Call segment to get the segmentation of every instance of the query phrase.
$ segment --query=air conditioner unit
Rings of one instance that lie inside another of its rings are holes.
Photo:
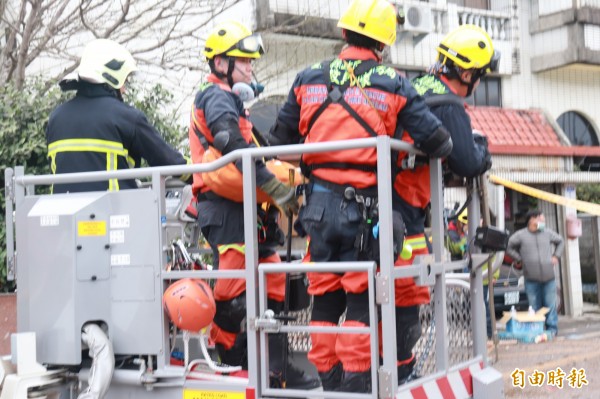
[[[402,27],[401,31],[412,32],[416,34],[426,34],[432,32],[434,24],[433,21],[433,14],[431,8],[424,5],[408,5],[404,7],[404,11],[405,21]]]

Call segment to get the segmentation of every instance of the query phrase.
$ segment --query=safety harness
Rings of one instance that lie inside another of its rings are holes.
[[[348,82],[342,85],[334,85],[331,81],[331,63],[335,60],[329,60],[322,63],[323,77],[327,85],[328,94],[327,98],[319,107],[312,117],[308,124],[307,135],[309,134],[318,118],[320,117],[330,104],[339,104],[373,137],[377,137],[378,133],[347,103],[344,97],[345,91],[354,83],[359,89],[373,110],[381,117],[359,83],[359,77],[380,64],[374,60],[366,60],[361,62],[354,70],[347,61],[343,60],[350,76]],[[300,166],[303,174],[308,177],[313,170],[320,168],[347,169],[351,169],[369,172],[376,172],[376,166],[356,164],[343,162],[326,162],[307,165],[301,159]]]
[[[353,201],[358,204],[362,215],[361,222],[356,236],[354,245],[359,260],[375,260],[378,264],[380,259],[379,248],[379,217],[377,192],[372,190],[359,190],[349,186],[344,187],[313,177],[312,180],[320,185],[343,194],[344,199],[342,203],[342,207]],[[331,60],[323,63],[323,77],[326,83],[328,94],[326,100],[322,103],[309,121],[307,134],[311,131],[314,124],[330,104],[339,104],[359,123],[370,136],[375,137],[380,136],[347,102],[344,97],[345,91],[352,85],[356,86],[361,92],[365,99],[380,119],[382,118],[359,82],[359,77],[380,64],[374,60],[362,61],[356,68],[352,68],[347,61],[342,60],[350,76],[348,82],[342,85],[334,85],[331,81]],[[301,167],[304,174],[309,177],[313,169],[324,168],[352,169],[371,172],[376,172],[376,165],[365,165],[337,162],[329,162],[307,165],[301,160]],[[402,243],[404,236],[404,225],[400,213],[394,212],[394,257],[402,248]]]

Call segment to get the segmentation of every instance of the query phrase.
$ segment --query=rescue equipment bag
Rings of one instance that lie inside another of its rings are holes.
[[[243,202],[243,185],[242,174],[232,162],[216,170],[201,173],[201,176],[206,185],[216,194],[220,196],[236,202]],[[285,184],[290,184],[290,169],[293,170],[294,178],[294,187],[302,183],[302,176],[295,166],[287,162],[274,159],[265,161],[266,168],[279,180]],[[203,156],[202,163],[212,162],[218,159],[223,155],[214,147],[209,145],[205,151]],[[257,188],[257,203],[263,203],[268,202],[273,204],[273,200],[265,193],[261,190]]]

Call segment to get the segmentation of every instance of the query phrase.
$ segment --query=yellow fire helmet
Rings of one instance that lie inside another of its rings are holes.
[[[118,90],[123,86],[129,74],[137,70],[137,65],[131,53],[120,44],[114,41],[106,39],[97,39],[87,44],[82,54],[79,67],[77,69],[79,79],[93,83],[100,84],[105,83]]]
[[[468,213],[467,209],[464,209],[458,216],[457,220],[464,224],[468,224]]]
[[[258,59],[264,52],[264,47],[260,34],[253,34],[251,30],[241,23],[236,21],[229,21],[218,25],[209,35],[205,43],[204,54],[208,60],[213,59],[217,55],[225,54],[226,56]]]
[[[354,0],[339,19],[337,26],[340,28],[349,30],[368,37],[389,46],[395,42],[396,38],[397,15],[395,7],[386,0]]]
[[[471,69],[478,69],[485,73],[497,71],[500,55],[495,52],[491,38],[486,31],[478,26],[472,25],[461,25],[445,36],[437,47],[440,64],[446,64],[448,58],[458,67],[466,70]]]

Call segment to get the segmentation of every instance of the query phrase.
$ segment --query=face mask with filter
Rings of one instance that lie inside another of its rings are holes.
[[[236,83],[232,86],[232,92],[238,95],[243,102],[251,101],[258,97],[264,90],[264,85],[260,84],[256,79],[256,77],[253,72],[253,81],[249,84],[244,82],[240,82]]]

